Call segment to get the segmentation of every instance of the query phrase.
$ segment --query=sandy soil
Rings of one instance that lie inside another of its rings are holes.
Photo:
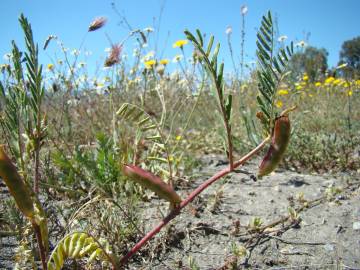
[[[235,173],[216,183],[204,192],[191,206],[175,219],[165,233],[153,242],[152,246],[156,247],[151,259],[142,264],[143,269],[189,269],[189,260],[192,259],[200,269],[360,269],[360,174],[316,175],[304,175],[289,171],[279,170],[269,176],[255,182],[251,174],[257,171],[258,162],[254,161],[241,168],[243,172]],[[205,159],[205,163],[200,175],[210,175],[225,166],[218,156],[210,156]],[[147,225],[160,217],[158,208],[146,207]],[[207,178],[202,176],[179,192],[185,195]],[[261,218],[262,225],[257,230],[249,225],[255,217]],[[298,217],[289,220],[289,208],[299,209]],[[137,269],[140,265],[133,265],[132,269]]]
[[[350,269],[360,269],[360,177],[358,173],[346,173],[334,175],[305,175],[281,170],[256,182],[251,174],[256,172],[258,161],[247,163],[240,171],[222,179],[205,191],[145,248],[148,252],[146,256],[137,256],[132,262],[128,269],[190,269],[190,259],[201,269]],[[204,159],[204,166],[198,173],[199,177],[194,177],[195,181],[184,181],[178,192],[184,197],[209,176],[226,166],[219,156],[209,156]],[[161,211],[166,214],[166,203],[155,199],[145,205],[143,226],[149,231],[161,218]],[[0,269],[11,269],[13,252],[16,242],[14,237],[2,236],[0,240]],[[298,216],[289,217],[289,207],[296,209]],[[251,224],[256,216],[262,223],[257,227]]]

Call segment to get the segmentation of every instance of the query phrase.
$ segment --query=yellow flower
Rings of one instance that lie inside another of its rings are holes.
[[[278,100],[278,102],[277,100],[275,104],[277,108],[281,108],[283,106],[283,102],[280,100]]]
[[[348,90],[350,91],[347,91],[347,96],[352,96],[353,93],[352,90]]]
[[[305,81],[307,81],[309,79],[308,75],[304,74],[303,79]]]
[[[288,90],[284,89],[280,89],[278,92],[278,95],[287,95],[289,93]]]
[[[360,80],[356,80],[355,83],[357,86],[360,86]]]
[[[350,83],[345,81],[346,82],[343,82],[342,86],[347,88],[350,87]]]
[[[333,82],[335,79],[335,78],[331,76],[329,77],[325,80],[325,84],[329,84]]]
[[[304,88],[300,85],[297,85],[296,88],[296,90],[300,90]]]
[[[188,43],[188,40],[179,40],[174,43],[173,44],[173,48],[178,48],[176,47],[184,48],[182,47]]]
[[[50,63],[50,64],[47,65],[48,70],[52,71],[54,69],[54,65]]]
[[[316,87],[320,87],[321,86],[321,82],[316,82],[315,85]]]
[[[168,59],[161,59],[159,62],[161,63],[159,64],[166,65],[170,62],[169,61]]]
[[[340,84],[342,81],[339,79],[337,79],[333,81],[333,84],[336,85]]]
[[[181,140],[182,137],[179,135],[177,136],[176,136],[175,140],[177,141]]]
[[[157,60],[147,60],[149,61],[145,61],[144,64],[146,68],[147,69],[151,69],[154,65],[155,67],[156,61]]]

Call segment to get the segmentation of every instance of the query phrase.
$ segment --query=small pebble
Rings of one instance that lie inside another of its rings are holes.
[[[353,225],[353,230],[360,230],[360,222],[354,222]]]
[[[329,244],[324,245],[324,249],[327,251],[334,251],[334,246],[333,245],[328,243]]]

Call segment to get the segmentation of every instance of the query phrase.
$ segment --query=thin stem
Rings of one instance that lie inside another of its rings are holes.
[[[159,233],[162,228],[178,215],[180,214],[180,210],[182,209],[195,199],[199,194],[216,181],[226,175],[230,173],[231,171],[230,167],[226,167],[226,168],[218,172],[195,189],[186,199],[182,201],[180,205],[173,210],[154,228],[143,237],[120,261],[120,265],[126,264],[131,257],[143,246],[158,233]],[[270,137],[265,138],[259,145],[243,157],[238,161],[233,164],[234,168],[238,167],[243,164],[262,149],[270,139]]]
[[[46,252],[45,248],[43,244],[42,237],[41,233],[40,226],[34,223],[33,222],[33,226],[35,233],[38,244],[39,251],[42,265],[43,270],[47,270],[46,257]]]
[[[240,67],[240,78],[241,82],[243,80],[244,72],[244,53],[245,35],[245,14],[242,14],[242,19],[241,42],[241,50]]]

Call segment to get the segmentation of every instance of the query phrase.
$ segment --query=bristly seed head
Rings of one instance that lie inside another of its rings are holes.
[[[119,44],[115,44],[114,46],[113,44],[110,52],[108,56],[105,61],[104,66],[106,67],[110,67],[117,63],[119,63],[120,59],[119,59],[122,48],[123,47]]]
[[[90,25],[88,29],[89,32],[95,31],[99,29],[105,25],[107,21],[108,20],[104,17],[97,17],[99,18],[95,18],[93,22]]]

